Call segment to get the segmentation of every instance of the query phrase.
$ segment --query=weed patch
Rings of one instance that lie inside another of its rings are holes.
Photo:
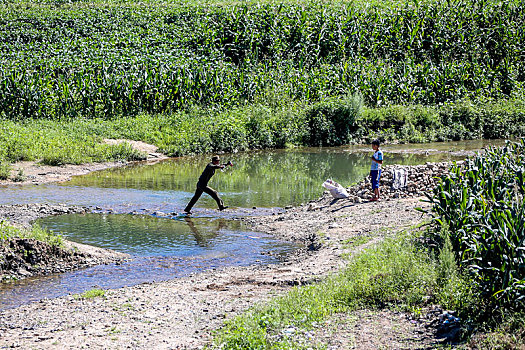
[[[98,297],[104,297],[105,295],[105,291],[100,289],[92,289],[80,294],[75,294],[73,297],[76,299],[92,299]],[[113,329],[111,329],[111,332],[113,332]]]

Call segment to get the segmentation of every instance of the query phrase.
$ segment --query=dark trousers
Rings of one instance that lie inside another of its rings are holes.
[[[186,212],[189,212],[198,200],[202,194],[202,193],[206,193],[209,195],[216,201],[219,208],[220,209],[224,207],[224,204],[217,191],[208,186],[205,186],[198,184],[194,195],[190,201],[185,209]]]

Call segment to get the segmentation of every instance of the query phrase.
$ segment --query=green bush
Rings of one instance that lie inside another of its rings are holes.
[[[353,94],[341,99],[331,98],[315,104],[306,111],[306,118],[308,125],[308,134],[304,144],[314,146],[336,146],[348,143],[351,137],[351,133],[356,132],[358,127],[356,121],[360,114],[363,106],[363,100],[361,94]]]
[[[410,105],[404,106],[397,105],[378,108],[365,108],[357,122],[359,126],[353,137],[358,140],[369,140],[376,138],[392,142],[424,142],[474,139],[487,138],[491,139],[504,138],[513,138],[525,135],[525,106],[523,100],[519,99],[491,101],[481,101],[474,103],[468,100],[460,100],[456,102],[435,106]]]

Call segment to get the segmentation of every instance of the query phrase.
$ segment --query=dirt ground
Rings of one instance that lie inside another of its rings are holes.
[[[418,223],[422,215],[413,209],[422,204],[418,199],[386,200],[382,202],[354,204],[344,200],[335,201],[326,196],[315,203],[316,209],[309,205],[291,209],[280,215],[250,219],[250,223],[258,230],[269,232],[284,239],[291,239],[309,246],[280,264],[263,266],[235,267],[213,270],[166,282],[142,284],[136,286],[106,291],[105,297],[83,300],[68,296],[39,302],[0,312],[0,348],[47,349],[126,349],[200,349],[211,341],[212,331],[222,326],[223,321],[243,312],[254,305],[286,292],[293,286],[309,283],[344,266],[345,256],[376,242],[386,235]],[[427,348],[435,341],[429,331],[420,329],[404,315],[387,311],[375,312],[364,310],[351,316],[334,317],[331,321],[333,332],[324,331],[313,335],[312,341],[329,345],[334,349],[415,348]],[[347,244],[358,237],[368,237],[367,242],[357,247]]]
[[[356,203],[346,200],[334,200],[326,193],[323,198],[272,216],[244,219],[257,230],[270,233],[279,238],[303,244],[304,248],[299,250],[285,261],[278,264],[215,269],[164,282],[150,283],[106,291],[105,296],[82,300],[71,295],[54,299],[48,299],[0,312],[0,348],[41,349],[200,349],[209,344],[214,330],[220,328],[224,321],[241,313],[258,303],[262,303],[277,295],[285,293],[294,286],[311,283],[344,267],[347,257],[393,233],[419,223],[424,218],[414,208],[425,205],[417,198],[412,198]],[[432,349],[439,341],[432,331],[405,314],[384,310],[377,311],[361,310],[350,315],[334,315],[316,330],[309,334],[307,341],[314,345],[324,344],[329,349]],[[79,174],[80,169],[87,172],[107,165],[87,166],[67,170],[54,168],[34,179],[40,183]]]

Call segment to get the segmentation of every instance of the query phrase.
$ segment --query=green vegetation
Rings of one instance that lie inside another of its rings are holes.
[[[217,333],[215,345],[222,349],[284,349],[307,348],[313,344],[300,344],[297,338],[333,314],[364,307],[393,307],[407,311],[417,311],[429,303],[438,304],[447,309],[456,310],[465,328],[465,336],[471,336],[469,345],[479,348],[516,348],[525,344],[524,302],[525,298],[524,207],[525,183],[524,178],[525,140],[520,143],[509,143],[504,147],[491,149],[450,168],[450,175],[445,176],[429,198],[432,205],[433,221],[423,235],[417,231],[386,240],[354,257],[343,271],[319,284],[297,288],[290,293],[265,305],[258,306],[229,322]],[[291,335],[284,330],[291,327],[295,330]]]
[[[9,179],[12,167],[11,164],[4,160],[0,159],[0,180],[4,180]]]
[[[104,290],[95,288],[96,289],[92,289],[80,294],[76,294],[72,296],[77,299],[90,299],[98,297],[103,297],[105,296],[105,292]]]
[[[480,317],[486,317],[499,309],[521,310],[525,305],[525,206],[523,201],[525,193],[525,139],[519,143],[508,142],[504,148],[492,148],[480,155],[466,160],[463,164],[452,167],[450,175],[444,178],[436,188],[430,200],[433,205],[432,209],[434,217],[435,231],[446,230],[446,238],[450,240],[456,261],[461,269],[469,274],[476,290],[483,296],[483,302],[477,306]],[[438,242],[443,242],[442,235],[434,233],[432,238]]]
[[[523,2],[459,0],[453,3],[428,1],[397,3],[388,7],[316,2],[212,6],[195,4],[117,3],[103,1],[92,7],[81,3],[64,6],[60,3],[26,3],[26,7],[8,3],[0,8],[0,22],[4,29],[0,35],[0,49],[3,53],[0,63],[0,114],[8,118],[58,118],[99,117],[108,118],[146,113],[174,112],[191,105],[229,107],[264,99],[267,91],[289,96],[294,100],[317,100],[359,90],[368,106],[417,103],[431,105],[466,98],[504,98],[522,96],[525,66],[520,44],[525,40],[522,19],[525,15]]]
[[[42,159],[45,164],[56,164],[142,158],[125,146],[100,145],[101,137],[119,137],[151,142],[170,155],[263,148],[281,148],[290,145],[335,145],[366,141],[373,137],[406,142],[479,138],[501,138],[524,135],[525,125],[524,101],[525,61],[520,45],[525,39],[523,2],[461,0],[454,2],[420,1],[357,2],[287,1],[225,1],[143,2],[106,0],[69,2],[55,1],[6,1],[0,7],[0,116],[7,125],[0,133],[0,159],[10,162],[25,159]]]
[[[335,313],[346,312],[363,307],[381,307],[388,305],[410,311],[416,306],[422,304],[428,295],[432,295],[437,286],[436,269],[425,251],[413,246],[413,234],[403,234],[396,238],[387,238],[381,243],[357,255],[342,272],[318,284],[293,289],[289,294],[275,299],[267,305],[258,306],[229,322],[216,336],[216,347],[223,349],[285,349],[308,348],[309,344],[298,344],[293,335],[289,335],[283,331],[291,326],[295,329],[295,335],[299,335],[313,329],[325,319]]]
[[[53,246],[63,247],[63,238],[59,235],[55,234],[48,230],[44,229],[38,225],[33,225],[29,229],[17,227],[10,224],[3,220],[0,220],[0,244],[12,238],[30,238],[45,242]]]
[[[368,236],[362,235],[364,236],[358,236],[348,239],[343,242],[343,249],[348,249],[357,247],[363,245],[367,243],[373,239],[373,236]]]
[[[20,122],[3,120],[0,127],[0,158],[12,162],[27,160],[40,160],[45,164],[53,165],[70,164],[78,164],[86,162],[99,162],[109,160],[138,160],[145,159],[145,155],[135,150],[128,144],[111,145],[101,144],[103,138],[90,130],[97,127],[96,121],[55,121],[33,119]]]
[[[108,145],[101,143],[104,138],[119,138],[141,140],[158,146],[162,152],[172,156],[225,151],[226,152],[268,148],[283,148],[294,145],[336,145],[367,142],[377,137],[385,141],[422,142],[484,138],[516,137],[525,134],[525,103],[520,100],[490,101],[480,104],[464,101],[431,107],[419,105],[405,106],[396,105],[378,108],[363,107],[361,96],[354,94],[309,104],[288,99],[281,105],[276,104],[269,106],[255,104],[223,110],[195,108],[170,114],[141,115],[111,119],[77,119],[58,121],[31,119],[20,121],[2,120],[0,131],[0,159],[4,159],[0,167],[0,176],[9,177],[10,167],[8,163],[23,160],[42,160],[43,163],[57,165],[69,163],[97,162],[109,160],[144,160],[145,155],[133,150],[128,144]]]
[[[495,309],[491,316],[496,319],[479,320],[478,311],[484,300],[483,294],[477,289],[470,276],[457,266],[450,241],[432,254],[433,249],[421,244],[421,231],[413,231],[389,238],[355,256],[344,270],[320,283],[296,288],[283,297],[275,298],[268,303],[256,307],[226,323],[224,328],[218,331],[212,348],[229,349],[307,349],[313,346],[306,335],[309,331],[316,331],[324,322],[337,313],[349,313],[354,310],[364,308],[380,309],[384,307],[419,314],[427,306],[438,304],[447,309],[456,310],[462,319],[466,336],[476,332],[467,342],[479,348],[511,348],[525,342],[525,327],[523,321],[525,314],[521,311],[510,313]],[[443,239],[446,243],[447,231],[442,231]]]

